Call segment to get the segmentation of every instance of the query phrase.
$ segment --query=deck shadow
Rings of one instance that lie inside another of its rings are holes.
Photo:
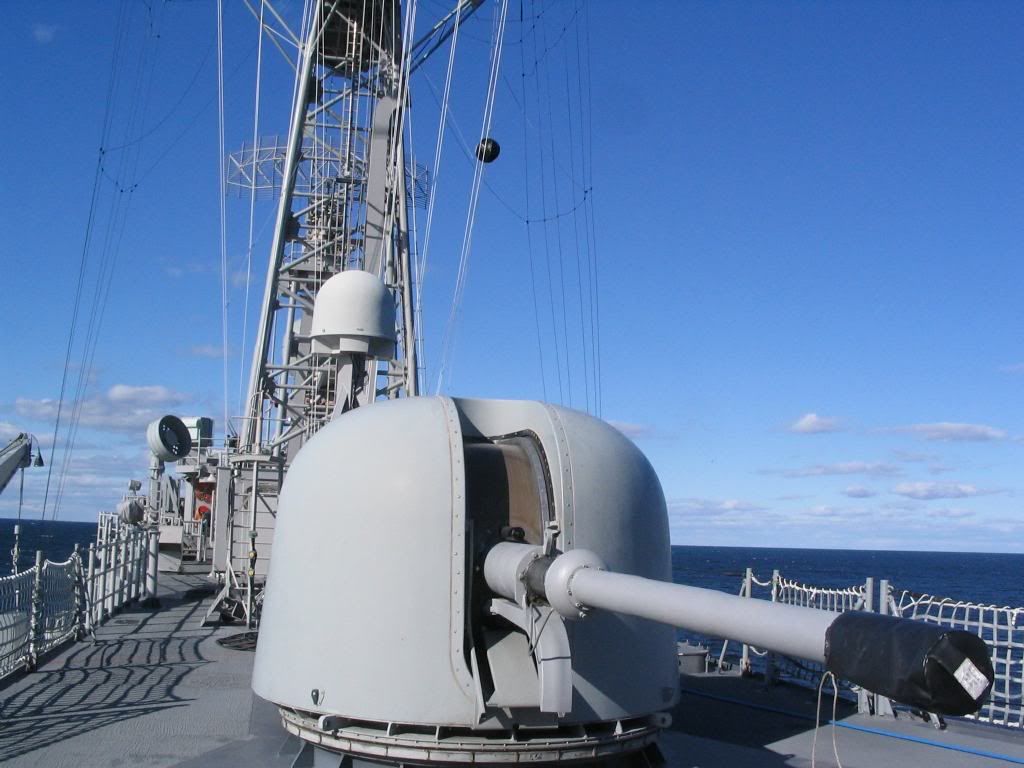
[[[177,689],[193,671],[209,663],[200,646],[210,634],[176,637],[174,633],[194,621],[197,607],[180,612],[172,624],[159,627],[159,636],[149,636],[157,629],[149,624],[156,614],[165,620],[168,613],[155,614],[147,611],[124,612],[103,629],[108,631],[120,621],[130,621],[131,628],[117,634],[104,633],[94,642],[79,643],[9,688],[0,704],[0,757],[7,760],[82,734],[139,717],[186,705],[192,700],[178,694]]]
[[[710,675],[697,677],[683,676],[683,690],[678,703],[672,711],[672,730],[694,736],[748,748],[761,749],[791,737],[813,732],[816,703],[816,692],[782,684],[766,688],[760,680]],[[841,698],[836,706],[839,719],[856,713],[856,705]],[[828,695],[822,701],[822,723],[831,720],[832,697]],[[766,749],[766,761],[779,756]]]

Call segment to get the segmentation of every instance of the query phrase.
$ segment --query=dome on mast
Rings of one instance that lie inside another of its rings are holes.
[[[317,293],[313,308],[311,336],[328,353],[364,354],[381,359],[394,359],[396,339],[395,322],[396,314],[394,300],[386,286],[377,276],[363,270],[351,269],[336,274],[326,281]]]

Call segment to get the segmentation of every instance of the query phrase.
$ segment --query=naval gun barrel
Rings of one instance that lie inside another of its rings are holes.
[[[750,600],[714,590],[655,581],[636,576],[589,568],[581,569],[571,577],[571,597],[583,606],[632,615],[717,637],[728,638],[739,642],[766,648],[787,655],[824,663],[825,637],[829,627],[839,614],[834,612],[808,609],[760,600]]]
[[[742,598],[714,590],[676,584],[608,571],[598,555],[578,548],[559,555],[546,555],[543,548],[504,541],[490,550],[484,563],[485,581],[494,592],[512,601],[544,601],[566,619],[583,619],[593,608],[639,617],[707,635],[731,639],[779,653],[824,664],[827,670],[871,691],[937,714],[963,715],[978,711],[992,687],[994,673],[987,645],[976,635],[914,620],[857,611],[843,613]]]

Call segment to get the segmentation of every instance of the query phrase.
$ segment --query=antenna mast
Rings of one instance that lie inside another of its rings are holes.
[[[280,174],[280,195],[250,376],[239,449],[247,453],[274,456],[287,465],[302,443],[329,420],[339,392],[351,392],[356,404],[367,404],[377,398],[417,394],[417,368],[407,216],[408,195],[402,129],[408,89],[408,71],[404,64],[400,9],[398,0],[313,0],[299,45],[290,129],[283,154],[252,151],[252,179]],[[367,358],[364,370],[345,368],[341,374],[353,380],[339,383],[339,365],[310,338],[313,301],[323,283],[338,272],[360,268],[382,279],[396,302],[397,353],[391,362]]]

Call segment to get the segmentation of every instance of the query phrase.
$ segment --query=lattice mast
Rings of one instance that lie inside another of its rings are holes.
[[[403,67],[401,17],[398,0],[309,0],[298,58],[291,120],[281,172],[280,193],[239,447],[246,453],[277,457],[287,464],[300,446],[328,420],[341,398],[354,408],[378,398],[417,394],[417,370],[409,239],[402,110],[407,106],[407,70]],[[359,268],[382,278],[396,304],[397,353],[391,361],[366,358],[342,367],[310,338],[313,301],[323,283],[338,272]]]

